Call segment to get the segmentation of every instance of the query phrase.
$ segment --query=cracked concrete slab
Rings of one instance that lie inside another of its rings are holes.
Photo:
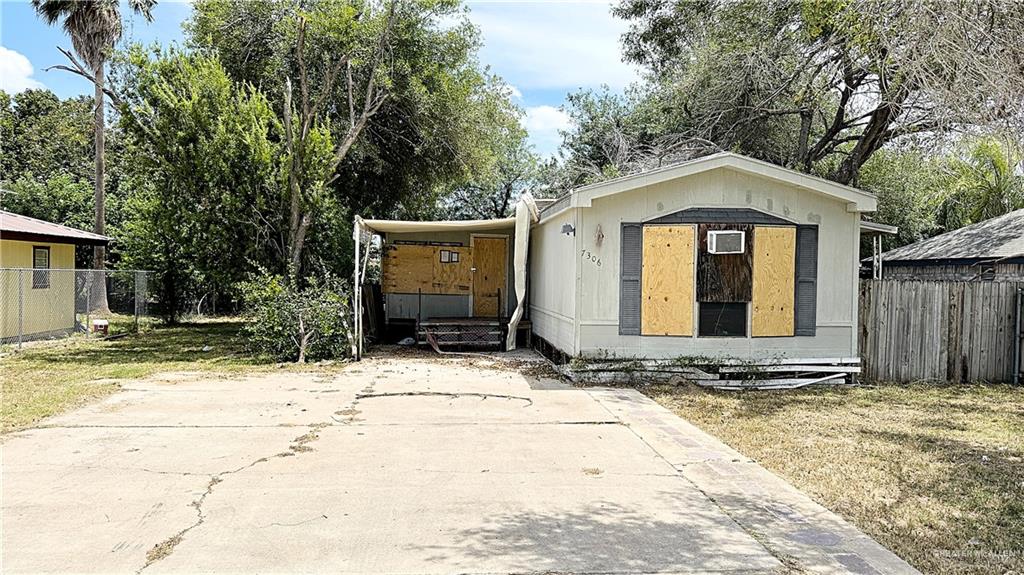
[[[799,500],[779,500],[775,506],[753,506],[736,491],[749,483],[770,480],[733,465],[760,467],[683,422],[668,420],[641,397],[536,384],[516,371],[478,361],[373,358],[330,377],[278,373],[236,378],[208,378],[184,374],[130,383],[126,391],[7,438],[3,445],[3,567],[5,572],[152,572],[515,573],[530,572],[597,573],[775,572],[794,556],[812,566],[827,565],[862,572],[879,566],[870,553],[877,550]],[[708,487],[700,474],[726,478],[727,487]],[[785,534],[777,542],[764,533],[773,529]]]

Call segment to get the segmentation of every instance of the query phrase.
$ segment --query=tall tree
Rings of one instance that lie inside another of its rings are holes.
[[[74,51],[79,57],[64,49],[58,48],[70,61],[73,67],[61,66],[56,67],[85,77],[94,84],[94,138],[95,142],[94,221],[94,233],[103,234],[105,230],[105,174],[104,141],[105,119],[104,96],[105,80],[104,67],[122,33],[122,24],[118,0],[31,0],[35,10],[50,26],[62,20],[63,28],[71,38]],[[157,0],[127,0],[128,5],[132,11],[151,21],[151,11]],[[96,269],[105,269],[105,247],[96,245],[93,264]],[[107,308],[104,282],[99,282],[97,300],[101,309]]]
[[[114,69],[121,99],[121,124],[125,127],[126,218],[117,235],[123,259],[131,266],[157,271],[162,314],[171,321],[185,305],[231,294],[234,284],[255,268],[274,264],[282,255],[280,238],[282,203],[278,180],[281,128],[265,96],[250,86],[232,81],[214,57],[168,51],[149,54],[140,49],[131,49],[125,62],[118,62]]]
[[[1019,41],[1024,15],[1019,3],[1007,0],[886,2],[875,0],[713,0],[698,2],[667,0],[622,0],[613,12],[632,24],[624,39],[626,59],[648,67],[663,112],[675,121],[666,130],[712,141],[721,148],[734,149],[781,164],[818,173],[842,183],[855,183],[859,170],[872,155],[888,143],[907,137],[944,137],[951,132],[994,126],[1024,132],[1024,46]]]
[[[311,85],[306,42],[309,22],[303,13],[296,16],[297,36],[294,52],[298,70],[299,99],[295,103],[291,78],[285,78],[283,118],[287,156],[287,179],[289,203],[288,264],[290,274],[299,274],[307,235],[316,215],[316,210],[326,187],[339,177],[338,169],[369,122],[390,96],[388,87],[391,80],[384,57],[393,49],[397,0],[393,0],[379,12],[369,5],[359,10],[355,5],[347,5],[313,24],[319,25],[324,36],[339,41],[331,43],[337,52],[325,59],[323,69],[313,71],[321,80],[319,89]],[[336,138],[322,114],[335,87],[335,83],[344,83],[344,100],[334,105],[344,109],[345,125]]]
[[[64,176],[91,184],[93,173],[93,100],[85,95],[62,100],[48,90],[27,90],[10,97],[0,91],[0,112],[6,119],[0,144],[0,178],[8,182],[23,178],[29,178],[44,181],[53,177]],[[92,212],[91,201],[88,210]]]
[[[490,76],[487,90],[481,92],[476,109],[471,111],[476,117],[475,123],[486,127],[478,132],[478,140],[474,146],[480,157],[479,163],[481,167],[473,177],[454,186],[441,201],[442,216],[458,219],[478,219],[503,218],[510,215],[517,200],[523,192],[535,189],[539,182],[540,162],[528,141],[528,134],[521,124],[523,111],[511,101],[511,88],[499,77]]]
[[[479,34],[462,12],[459,0],[430,0],[383,2],[360,0],[323,2],[250,0],[198,0],[185,32],[191,48],[215,54],[233,79],[250,83],[267,95],[283,123],[288,78],[291,86],[292,153],[285,165],[301,158],[299,226],[307,216],[306,236],[298,253],[303,273],[324,270],[342,271],[351,264],[351,218],[355,214],[372,217],[415,217],[435,210],[445,192],[486,172],[494,158],[486,145],[492,128],[479,110],[489,102],[488,76],[477,61]],[[355,119],[358,135],[349,147],[343,148]],[[331,165],[340,145],[344,154],[332,171]],[[359,127],[368,100],[371,104],[364,126]],[[377,56],[382,39],[386,42],[383,59]],[[298,51],[300,30],[303,36],[303,49]],[[307,89],[303,95],[303,67]]]

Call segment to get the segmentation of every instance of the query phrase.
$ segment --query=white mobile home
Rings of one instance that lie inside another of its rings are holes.
[[[544,209],[531,231],[529,313],[534,336],[568,356],[669,358],[701,356],[758,360],[781,358],[852,358],[857,356],[858,264],[861,213],[875,211],[876,197],[863,191],[731,153],[720,153],[669,167],[579,188]]]

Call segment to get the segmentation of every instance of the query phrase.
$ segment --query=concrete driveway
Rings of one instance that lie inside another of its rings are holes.
[[[517,366],[483,359],[373,358],[333,376],[274,374],[232,379],[180,374],[134,382],[111,398],[7,437],[2,446],[2,568],[4,572],[141,572],[550,573],[776,572],[800,568],[823,572],[914,573],[909,566],[846,523],[738,453],[631,390],[573,389],[553,380],[527,376],[535,356],[520,353]]]

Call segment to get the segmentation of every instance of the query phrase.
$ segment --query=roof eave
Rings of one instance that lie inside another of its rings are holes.
[[[109,244],[110,238],[103,236],[88,237],[66,236],[28,232],[14,231],[0,231],[0,240],[5,240],[34,242],[57,243],[77,245],[81,245],[104,246]]]

